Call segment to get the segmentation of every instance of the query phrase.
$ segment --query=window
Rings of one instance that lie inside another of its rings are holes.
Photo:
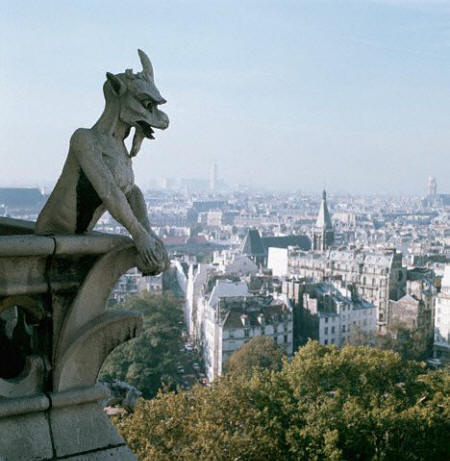
[[[342,332],[345,332],[346,331],[346,327],[344,324],[342,327]]]
[[[324,341],[325,346],[326,345],[328,344],[328,340],[326,338]]]
[[[328,317],[325,317],[325,323],[328,323]]]
[[[274,341],[277,345],[278,341],[278,337],[276,336],[274,336]]]
[[[249,337],[249,330],[247,329],[245,329],[244,332],[245,337]]]
[[[328,335],[328,327],[325,327],[324,332],[325,335]]]
[[[334,344],[335,343],[335,339],[333,337],[331,340],[331,344]]]
[[[284,335],[284,343],[287,343],[288,341],[288,336],[286,335]]]
[[[332,326],[331,329],[331,333],[334,334],[335,332],[335,326]]]

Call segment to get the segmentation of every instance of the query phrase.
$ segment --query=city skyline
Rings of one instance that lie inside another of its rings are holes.
[[[146,142],[135,163],[137,182],[144,187],[158,177],[209,178],[212,164],[219,164],[221,178],[230,184],[242,184],[284,190],[320,191],[324,187],[333,192],[412,194],[424,194],[427,176],[435,176],[442,192],[450,172],[446,155],[450,141],[450,112],[445,108],[450,100],[450,67],[446,61],[450,7],[442,1],[399,0],[295,2],[285,0],[279,3],[250,1],[228,5],[217,2],[144,2],[147,15],[142,15],[142,3],[128,2],[128,9],[101,1],[73,5],[42,2],[38,5],[17,2],[2,5],[0,92],[4,106],[1,117],[3,139],[0,154],[7,176],[2,178],[2,186],[54,184],[60,172],[68,149],[68,138],[77,127],[93,125],[103,109],[102,87],[106,71],[117,72],[139,67],[135,48],[141,47],[149,53],[155,68],[156,81],[168,103],[165,108],[171,120],[170,133],[156,132],[157,142]]]
[[[436,181],[436,176],[424,177],[422,183],[418,185],[416,191],[408,192],[395,191],[359,192],[351,192],[343,188],[335,190],[329,188],[325,185],[317,185],[311,189],[293,188],[285,188],[281,189],[273,188],[268,185],[254,185],[247,183],[228,183],[218,175],[218,164],[214,162],[212,166],[216,173],[216,186],[212,186],[211,170],[208,177],[186,177],[160,176],[149,178],[143,183],[143,189],[146,194],[156,190],[161,191],[179,191],[187,194],[208,196],[217,195],[227,195],[231,193],[242,191],[261,193],[288,195],[293,194],[308,197],[317,197],[318,201],[324,190],[335,199],[341,197],[374,197],[393,197],[416,198],[437,195],[450,195],[447,188]],[[43,195],[49,194],[56,184],[57,176],[52,181],[38,181],[34,183],[12,182],[0,178],[0,189],[15,189],[19,190],[28,189],[39,189]],[[435,187],[434,192],[430,193],[430,180],[434,181]]]

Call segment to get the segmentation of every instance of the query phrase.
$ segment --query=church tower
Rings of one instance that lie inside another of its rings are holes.
[[[324,251],[329,248],[334,242],[334,233],[327,205],[326,196],[326,192],[324,189],[320,207],[316,223],[313,229],[312,236],[313,250]]]

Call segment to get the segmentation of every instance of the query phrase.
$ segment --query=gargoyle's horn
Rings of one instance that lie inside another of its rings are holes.
[[[146,54],[142,50],[138,49],[138,52],[140,60],[142,65],[143,71],[143,73],[147,79],[153,81],[154,79],[153,68],[150,60]]]

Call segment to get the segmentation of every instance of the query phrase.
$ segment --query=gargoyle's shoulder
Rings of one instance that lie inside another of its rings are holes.
[[[90,147],[96,145],[96,139],[91,129],[83,128],[78,128],[73,134],[70,140],[71,147],[79,148],[80,147]]]

